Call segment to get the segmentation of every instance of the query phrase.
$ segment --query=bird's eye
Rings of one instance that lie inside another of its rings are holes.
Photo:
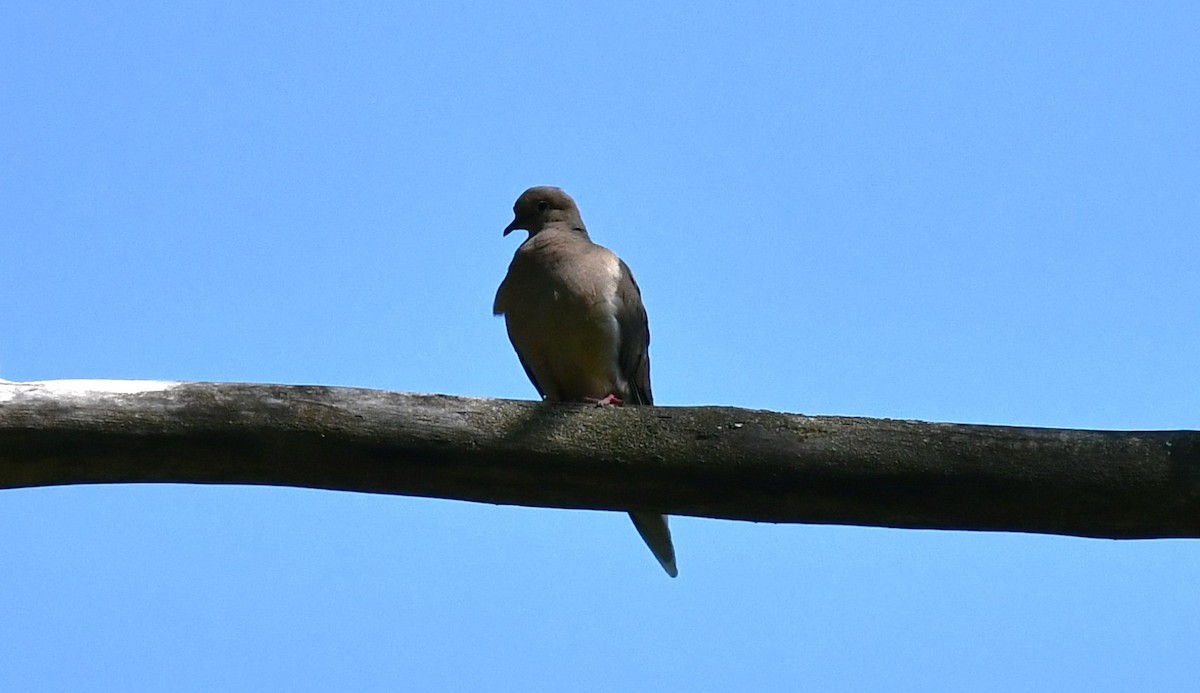
[[[537,207],[538,211],[545,211],[548,207],[548,202],[544,200],[537,202]]]

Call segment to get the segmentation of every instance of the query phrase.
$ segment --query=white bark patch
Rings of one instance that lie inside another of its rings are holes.
[[[25,382],[17,382],[0,380],[0,403],[18,399],[55,398],[95,395],[123,395],[167,391],[181,384],[180,382],[140,380],[96,380],[60,380]]]

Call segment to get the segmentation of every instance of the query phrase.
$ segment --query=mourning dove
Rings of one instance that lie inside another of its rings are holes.
[[[505,317],[508,336],[530,380],[544,399],[551,401],[652,405],[648,350],[650,340],[647,317],[638,286],[627,265],[611,251],[591,241],[574,200],[559,188],[544,186],[527,189],[514,203],[514,219],[504,230],[504,236],[515,230],[527,230],[530,236],[520,245],[496,294],[493,312]],[[632,522],[666,572],[673,578],[678,574],[667,518],[655,513],[631,512]]]

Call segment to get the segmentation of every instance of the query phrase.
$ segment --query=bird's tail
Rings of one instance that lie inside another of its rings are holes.
[[[636,512],[630,512],[630,516],[638,532],[668,575],[673,578],[678,574],[674,549],[666,516],[654,513]]]

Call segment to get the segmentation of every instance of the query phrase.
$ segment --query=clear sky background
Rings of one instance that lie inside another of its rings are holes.
[[[0,378],[111,378],[304,383],[530,400],[535,396],[490,305],[519,238],[501,238],[514,198],[530,184],[559,184],[576,198],[595,240],[617,250],[636,272],[650,314],[654,391],[661,405],[719,404],[807,413],[1102,429],[1197,429],[1197,351],[1200,340],[1200,6],[1190,2],[792,3],[523,3],[483,8],[467,3],[62,3],[7,1],[0,10]],[[422,690],[1088,690],[1191,689],[1200,655],[1200,541],[1122,542],[1025,535],[673,520],[681,577],[668,580],[623,515],[293,489],[135,485],[0,491],[0,691]]]

